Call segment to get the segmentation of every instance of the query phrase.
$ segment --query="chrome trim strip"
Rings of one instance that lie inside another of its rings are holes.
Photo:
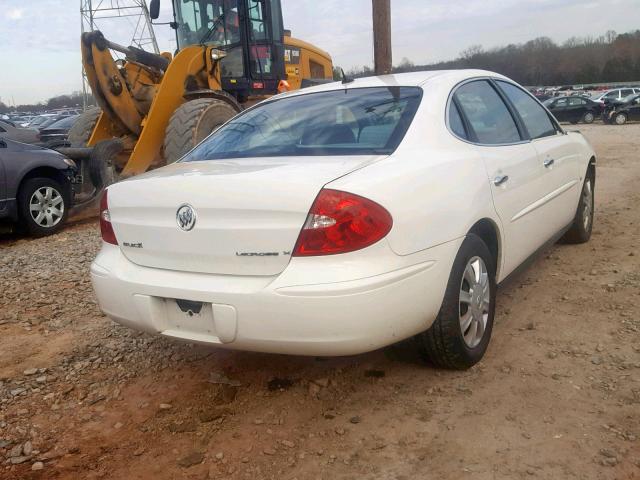
[[[521,218],[539,208],[571,188],[578,183],[577,179],[566,184],[531,204],[524,209],[517,213],[511,220],[511,223]]]

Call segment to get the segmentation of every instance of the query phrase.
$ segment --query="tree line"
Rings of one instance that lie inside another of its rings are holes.
[[[82,108],[83,104],[83,96],[82,92],[74,92],[69,95],[61,95],[53,97],[44,102],[33,104],[24,104],[11,107],[0,101],[0,114],[8,113],[12,111],[27,112],[31,112],[35,113],[64,108]],[[89,96],[89,104],[95,104],[92,96]]]
[[[469,47],[453,60],[424,65],[417,65],[405,58],[392,70],[397,73],[424,70],[475,68],[490,70],[503,74],[524,85],[569,85],[614,82],[640,82],[640,29],[632,32],[618,34],[612,30],[599,37],[571,38],[559,45],[547,37],[540,37],[521,44],[511,44],[486,50],[479,44]],[[39,112],[60,108],[82,106],[82,92],[75,92],[69,95],[59,95],[41,103],[18,105],[13,109],[0,101],[0,114],[15,111]],[[349,70],[349,76],[356,77],[372,75],[374,71],[368,66]],[[341,70],[338,66],[334,70],[334,78],[341,79]],[[93,97],[89,103],[94,104]]]
[[[549,85],[569,85],[599,83],[640,81],[640,29],[632,32],[620,34],[610,31],[599,37],[571,38],[561,44],[557,44],[548,37],[540,37],[521,44],[515,44],[484,50],[482,46],[474,45],[463,51],[457,59],[425,65],[416,65],[405,57],[393,70],[395,73],[425,70],[472,68],[484,69],[503,74],[524,85],[536,86]],[[351,70],[348,74],[355,77],[373,75],[371,67],[366,67]]]

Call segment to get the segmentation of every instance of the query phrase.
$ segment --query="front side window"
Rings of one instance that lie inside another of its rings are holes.
[[[239,158],[293,156],[317,156],[390,154],[395,150],[404,136],[412,121],[422,96],[422,90],[417,87],[377,87],[347,89],[286,97],[266,102],[237,116],[210,136],[183,158],[183,162]]]
[[[572,106],[579,106],[584,104],[584,102],[579,98],[575,97],[571,97],[569,100],[569,105]]]
[[[470,124],[477,141],[482,144],[506,144],[520,142],[521,138],[514,119],[503,101],[493,87],[486,80],[478,80],[463,85],[456,90],[455,97]]]
[[[507,97],[511,102],[520,116],[532,140],[533,139],[541,138],[546,136],[555,135],[556,129],[543,107],[528,94],[518,87],[510,83],[501,81],[496,81]],[[569,100],[581,100],[573,98]]]

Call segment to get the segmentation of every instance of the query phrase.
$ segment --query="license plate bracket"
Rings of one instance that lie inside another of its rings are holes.
[[[181,311],[189,316],[198,315],[202,310],[204,303],[202,302],[193,301],[180,299],[176,299],[176,303]]]

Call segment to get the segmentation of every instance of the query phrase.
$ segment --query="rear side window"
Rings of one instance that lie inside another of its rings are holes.
[[[470,124],[477,141],[482,144],[506,144],[520,142],[521,138],[514,120],[506,105],[492,86],[485,79],[464,84],[456,90],[455,97]]]
[[[468,139],[468,137],[463,121],[459,112],[458,108],[454,102],[451,102],[449,108],[449,125],[452,132],[457,136],[463,139]]]
[[[534,139],[555,135],[556,129],[543,107],[534,99],[521,89],[514,85],[503,81],[496,81],[513,105],[520,116],[531,138]],[[571,98],[569,102],[576,99],[580,105],[580,99]]]

